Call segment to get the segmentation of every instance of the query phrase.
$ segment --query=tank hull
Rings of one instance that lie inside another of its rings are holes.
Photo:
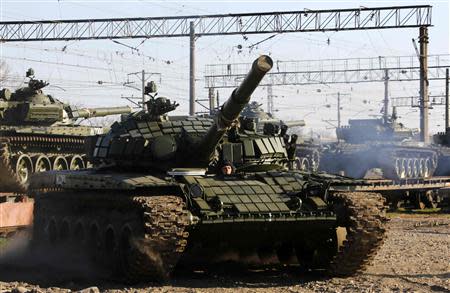
[[[265,265],[268,255],[277,262],[329,270],[335,274],[350,275],[361,271],[373,257],[383,240],[385,231],[382,199],[380,195],[353,193],[333,195],[334,201],[326,202],[319,198],[305,200],[302,207],[294,210],[288,207],[296,201],[287,190],[300,191],[299,173],[262,173],[252,176],[225,178],[221,176],[182,176],[169,180],[159,177],[141,174],[127,174],[93,171],[78,172],[62,172],[46,175],[47,180],[37,180],[31,186],[36,202],[34,216],[34,239],[39,243],[58,246],[72,243],[77,253],[85,253],[91,256],[97,265],[110,270],[111,274],[119,274],[130,281],[147,280],[161,280],[167,278],[177,265],[185,263],[194,267],[209,263],[233,260],[247,262],[249,255],[257,256],[252,260],[259,265]],[[350,233],[348,237],[357,239],[348,241],[357,246],[337,248],[341,242],[336,229],[340,226],[346,227]],[[346,219],[362,209],[375,209],[378,213],[369,215],[360,215],[361,220],[350,223]],[[365,225],[364,229],[356,227],[351,225]],[[81,181],[86,188],[79,189]],[[365,247],[357,247],[359,243]]]
[[[438,165],[438,156],[436,150],[430,148],[397,144],[371,143],[373,144],[349,144],[342,143],[331,146],[321,154],[321,170],[336,174],[341,174],[355,178],[363,178],[368,176],[368,171],[375,169],[380,169],[383,174],[378,174],[384,178],[393,179],[429,178],[433,175]]]

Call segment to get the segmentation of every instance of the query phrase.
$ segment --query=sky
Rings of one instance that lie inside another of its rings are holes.
[[[51,85],[45,91],[66,102],[86,106],[109,106],[130,104],[123,96],[140,96],[140,91],[131,87],[139,87],[139,80],[132,73],[144,70],[154,74],[150,77],[159,84],[159,94],[177,100],[180,104],[176,114],[188,113],[189,83],[189,38],[160,38],[143,40],[120,40],[119,44],[109,40],[6,43],[0,43],[0,60],[7,63],[12,78],[0,87],[17,87],[23,83],[26,70],[31,67],[35,70],[37,78],[49,81]],[[433,5],[432,25],[429,29],[429,54],[449,54],[449,1],[239,1],[68,1],[64,0],[34,1],[0,0],[0,21],[38,20],[170,16],[256,12],[267,12],[312,9],[331,9],[411,5]],[[415,56],[415,51],[411,39],[418,39],[418,28],[379,30],[297,33],[271,34],[201,37],[196,40],[196,91],[198,100],[206,98],[208,91],[205,87],[204,76],[206,64],[250,63],[261,54],[269,54],[275,61],[304,60],[389,56]],[[359,83],[361,84],[282,86],[273,86],[274,104],[277,117],[286,120],[306,119],[306,132],[314,131],[323,134],[332,134],[335,123],[336,117],[336,92],[342,93],[342,120],[373,117],[379,115],[384,94],[384,83]],[[418,95],[419,82],[391,82],[389,88],[391,97]],[[413,128],[419,128],[419,108],[404,107],[397,110],[402,123]],[[443,131],[443,106],[435,106],[430,112],[430,132]],[[254,92],[252,99],[267,107],[267,89],[263,87]],[[430,82],[430,94],[437,95],[444,93],[445,85],[443,81]],[[222,102],[231,93],[231,89],[221,89],[220,94]]]

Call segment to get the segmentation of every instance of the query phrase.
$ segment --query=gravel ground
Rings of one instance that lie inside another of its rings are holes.
[[[65,267],[58,267],[41,260],[25,261],[18,256],[22,253],[19,245],[15,245],[16,259],[0,262],[0,293],[13,292],[67,292],[81,290],[85,292],[234,292],[426,292],[450,292],[450,216],[422,216],[394,215],[390,223],[388,237],[373,263],[364,274],[355,277],[326,279],[316,273],[300,274],[296,268],[275,269],[260,271],[250,271],[234,267],[233,269],[217,268],[207,273],[201,272],[178,271],[171,282],[165,285],[144,284],[131,288],[123,284],[113,283],[92,278],[88,268],[79,265],[76,269],[70,270]],[[12,254],[6,248],[3,254]]]

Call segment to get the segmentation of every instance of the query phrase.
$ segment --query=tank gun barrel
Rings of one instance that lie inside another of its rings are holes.
[[[290,121],[282,121],[282,125],[285,125],[289,127],[302,127],[306,125],[305,121],[303,120],[292,120]]]
[[[227,130],[232,126],[233,122],[237,119],[244,108],[250,102],[250,97],[264,76],[273,66],[273,61],[269,56],[263,55],[254,61],[250,70],[239,86],[233,91],[231,95],[214,117],[214,122],[200,142],[198,150],[201,160],[209,160],[219,142]]]
[[[131,107],[127,106],[123,106],[119,107],[112,107],[90,108],[85,108],[76,110],[72,112],[72,115],[74,119],[81,118],[103,117],[105,116],[131,113],[132,109]]]

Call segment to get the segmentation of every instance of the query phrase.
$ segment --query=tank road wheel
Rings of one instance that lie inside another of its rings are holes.
[[[330,269],[331,274],[339,276],[350,276],[360,272],[371,262],[384,240],[386,232],[386,224],[388,220],[385,215],[385,199],[379,194],[375,193],[353,192],[341,193],[333,195],[338,222],[338,226],[346,227],[346,238],[342,246],[331,262]]]
[[[43,172],[51,170],[52,165],[48,157],[44,155],[42,155],[38,157],[35,164],[35,169],[34,167],[35,172]]]
[[[86,244],[87,233],[86,230],[85,225],[83,220],[78,220],[75,224],[72,235],[72,241],[79,244],[79,246],[82,246]]]
[[[66,159],[62,156],[59,156],[55,158],[53,165],[53,170],[67,170],[68,168],[68,164]]]
[[[95,261],[98,261],[100,258],[99,254],[101,253],[101,242],[100,229],[98,224],[95,221],[90,223],[87,238],[87,246],[90,257]]]
[[[71,229],[69,220],[68,218],[64,218],[60,225],[59,234],[59,238],[62,243],[66,243],[70,241],[70,233]]]
[[[293,260],[295,257],[295,253],[293,245],[290,243],[282,243],[276,250],[276,254],[280,263],[284,264],[288,264],[293,262]]]
[[[417,158],[413,158],[415,159],[412,159],[412,175],[415,179],[416,178],[420,176],[420,172],[419,168],[420,168],[419,164],[419,160]]]
[[[395,172],[397,176],[399,179],[403,179],[406,177],[405,164],[404,160],[400,158],[396,158],[395,161]]]
[[[315,150],[312,152],[311,159],[311,171],[316,172],[319,170],[320,162],[320,155],[319,151]]]
[[[423,158],[419,158],[418,161],[418,169],[419,171],[418,176],[421,177],[425,177],[425,169],[424,164],[425,166],[425,160]]]
[[[75,157],[74,155],[70,161],[70,170],[75,170],[84,169],[85,167],[84,162],[81,156],[76,155]]]
[[[128,281],[133,282],[144,280],[155,280],[160,281],[168,278],[178,261],[187,244],[187,239],[189,234],[185,229],[190,224],[189,213],[186,209],[184,201],[179,196],[154,196],[150,197],[137,197],[133,200],[143,209],[144,230],[144,237],[131,237],[129,253],[125,256],[124,266],[122,269]],[[121,241],[122,245],[128,245],[124,239],[126,235],[122,234]]]
[[[46,231],[46,233],[48,241],[51,245],[55,245],[57,243],[58,237],[58,233],[57,226],[55,218],[52,218],[49,222]]]
[[[425,158],[427,159],[424,159],[424,163],[423,168],[424,172],[423,173],[423,177],[430,177],[431,175],[431,170],[430,172],[432,165],[431,167],[431,162],[429,158]]]
[[[33,166],[31,158],[27,155],[23,154],[17,159],[16,163],[15,168],[18,179],[21,185],[26,184],[27,181],[33,171]]]
[[[331,262],[339,250],[339,249],[343,247],[343,243],[346,237],[346,229],[342,227],[339,227],[330,231],[329,237],[320,243],[305,243],[301,245],[297,245],[295,249],[297,257],[298,263],[305,269],[325,269],[329,268]]]
[[[310,163],[308,159],[304,157],[297,157],[295,161],[295,169],[297,170],[306,171],[310,170]]]
[[[413,159],[409,158],[407,159],[406,160],[406,178],[412,178],[413,176]]]

